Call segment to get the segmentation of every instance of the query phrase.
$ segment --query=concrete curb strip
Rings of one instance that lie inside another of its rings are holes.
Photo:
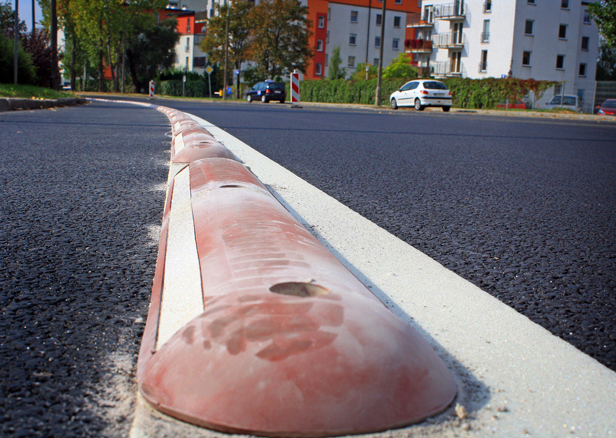
[[[87,103],[86,98],[76,97],[69,97],[71,98],[49,99],[34,99],[12,98],[0,99],[0,112],[12,110],[25,110],[44,109],[56,107],[61,107],[78,105]]]

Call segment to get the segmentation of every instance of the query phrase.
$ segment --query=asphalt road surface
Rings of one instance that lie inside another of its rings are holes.
[[[147,312],[158,247],[157,233],[161,223],[164,198],[162,187],[166,182],[169,142],[165,134],[169,129],[167,116],[151,109],[126,105],[95,104],[90,106],[46,110],[0,113],[0,300],[0,437],[43,437],[128,436],[136,388],[134,376],[136,359]]]
[[[616,125],[562,120],[538,120],[449,113],[298,109],[276,104],[160,102],[211,121],[511,306],[611,368],[616,369],[615,277]],[[151,109],[117,104],[96,103],[83,107],[0,114],[0,217],[0,436],[127,436],[134,399],[135,363],[147,309],[155,265],[169,154],[168,121],[164,115]]]
[[[227,104],[199,104],[176,101],[167,105],[195,114],[217,125],[385,229],[609,367],[616,371],[616,123],[482,115],[465,113],[419,112],[412,110],[375,112],[343,109],[295,109],[277,103]]]

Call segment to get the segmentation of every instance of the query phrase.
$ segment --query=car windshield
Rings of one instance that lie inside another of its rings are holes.
[[[616,100],[607,100],[609,101],[605,101],[602,106],[604,108],[616,108]]]
[[[575,106],[576,104],[576,100],[574,97],[570,97],[566,96],[564,98],[564,105]]]
[[[423,87],[426,89],[434,89],[447,90],[447,88],[444,83],[439,82],[435,81],[431,81],[429,82],[425,82],[423,83]]]
[[[283,83],[269,83],[269,88],[273,90],[284,90],[285,88],[285,84]]]

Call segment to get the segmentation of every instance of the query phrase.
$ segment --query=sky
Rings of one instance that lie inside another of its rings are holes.
[[[19,19],[25,21],[29,32],[32,28],[32,0],[19,0]],[[36,1],[36,17],[37,24],[42,18],[42,14],[40,6]],[[9,1],[14,11],[15,4],[15,0]],[[38,24],[37,28],[41,26]],[[1,1],[4,3],[4,1],[0,0]]]

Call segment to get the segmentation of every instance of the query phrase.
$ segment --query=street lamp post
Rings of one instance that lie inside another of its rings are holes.
[[[15,0],[15,7],[14,30],[14,83],[18,85],[18,28],[19,23],[18,12],[19,0]]]
[[[229,40],[229,5],[228,1],[225,2],[226,8],[226,20],[225,43],[225,54],[224,77],[224,86],[222,99],[226,101],[228,82],[228,74]]]
[[[381,105],[381,84],[383,64],[383,56],[384,36],[385,28],[386,0],[383,0],[382,11],[381,33],[380,36],[379,59],[377,81],[376,96],[375,103],[376,107]]]

